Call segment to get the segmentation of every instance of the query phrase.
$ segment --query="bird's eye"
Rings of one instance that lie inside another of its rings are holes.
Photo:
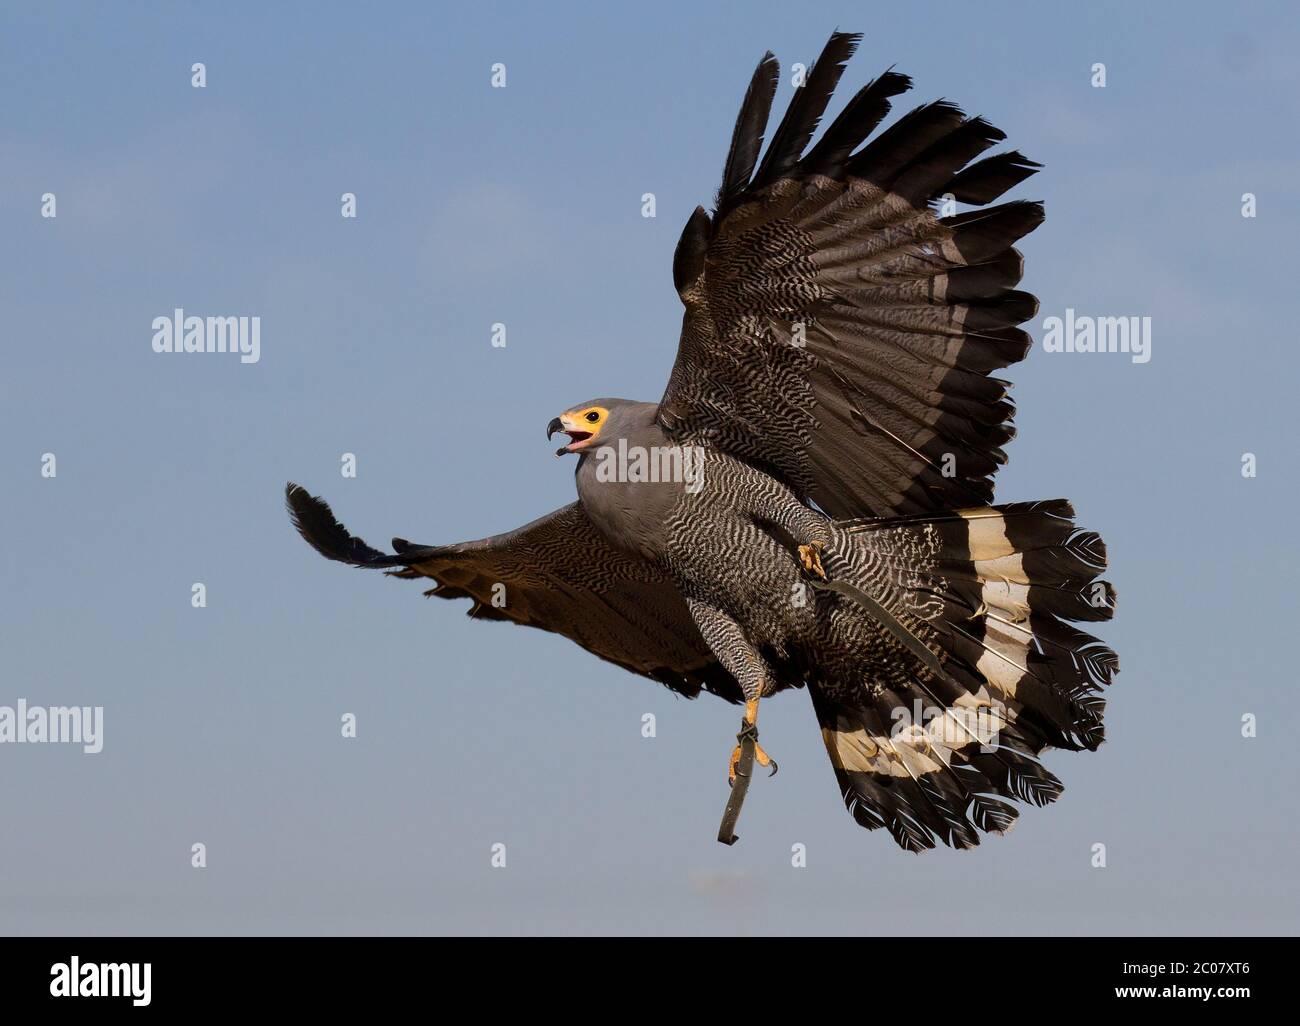
[[[600,418],[600,414],[595,411],[590,411],[585,416],[586,421],[595,424]]]

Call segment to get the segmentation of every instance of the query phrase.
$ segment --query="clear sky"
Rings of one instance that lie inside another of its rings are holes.
[[[926,934],[1297,931],[1296,614],[1295,247],[1300,28],[1293,4],[691,4],[605,5],[5,4],[0,17],[0,453],[4,474],[0,552],[0,702],[104,707],[104,748],[0,744],[0,932],[606,932]],[[716,188],[737,106],[755,62],[770,47],[786,68],[812,60],[834,27],[866,33],[843,95],[893,64],[917,81],[904,106],[944,95],[987,117],[1046,169],[1014,194],[1047,201],[1048,222],[1024,242],[1028,287],[1049,315],[1150,316],[1153,358],[1036,351],[1014,370],[1020,432],[997,487],[1000,501],[1068,496],[1109,545],[1119,614],[1102,632],[1122,658],[1100,752],[1048,754],[1066,794],[974,852],[909,856],[844,813],[806,693],[787,693],[764,708],[763,740],[783,769],[752,787],[734,849],[715,843],[738,710],[710,698],[689,703],[541,632],[465,619],[462,605],[421,599],[419,586],[326,563],[296,538],[281,507],[285,480],[303,482],[367,540],[455,541],[514,527],[573,498],[572,470],[542,437],[552,415],[595,394],[657,399],[673,359],[681,314],[669,267],[681,224]],[[261,317],[261,359],[153,353],[151,321],[179,307],[193,314]],[[357,455],[356,479],[340,475],[341,454]],[[342,193],[356,194],[357,218],[341,217]],[[506,89],[490,88],[495,62],[507,66]],[[343,714],[357,716],[357,738],[341,738]],[[193,844],[206,844],[207,868],[191,867]],[[206,64],[206,88],[191,87],[193,63]],[[506,347],[491,347],[492,324],[506,324]]]

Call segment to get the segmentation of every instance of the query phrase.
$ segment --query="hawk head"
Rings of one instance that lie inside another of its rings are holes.
[[[643,421],[647,419],[646,410],[653,411],[654,405],[621,399],[603,398],[589,401],[571,408],[549,422],[547,429],[548,440],[559,431],[570,436],[570,443],[556,450],[556,456],[586,450],[602,442],[613,443],[620,437],[625,437]]]

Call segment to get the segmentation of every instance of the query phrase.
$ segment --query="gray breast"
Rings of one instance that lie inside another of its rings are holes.
[[[674,511],[699,478],[701,462],[697,451],[673,442],[650,417],[620,426],[618,435],[601,439],[601,444],[582,454],[576,474],[578,494],[591,519],[613,544],[656,562],[666,549],[665,526]]]

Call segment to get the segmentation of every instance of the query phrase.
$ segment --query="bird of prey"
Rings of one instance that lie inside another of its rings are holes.
[[[470,617],[523,624],[564,635],[596,655],[694,699],[702,690],[745,707],[728,772],[737,790],[754,762],[776,767],[757,741],[758,705],[781,690],[807,687],[844,802],[859,825],[888,832],[903,849],[968,848],[1014,824],[1019,802],[1041,805],[1057,799],[1063,784],[1036,758],[1047,748],[1094,750],[1103,740],[1103,690],[1118,669],[1115,653],[1070,622],[1108,620],[1115,604],[1100,537],[1076,528],[1067,500],[993,505],[992,479],[1013,433],[1009,383],[990,374],[1025,357],[1032,340],[1019,326],[1037,312],[1036,298],[1016,289],[1024,263],[1014,244],[1044,221],[1040,202],[997,200],[1041,167],[1014,150],[979,158],[1005,134],[944,100],[921,105],[874,134],[911,79],[891,69],[860,89],[810,146],[859,35],[835,33],[809,71],[762,151],[780,68],[770,52],[759,62],[743,99],[712,212],[696,208],[675,247],[672,272],[685,313],[675,364],[658,403],[600,397],[566,409],[546,429],[569,436],[559,454],[576,454],[577,501],[511,532],[461,544],[426,545],[393,539],[394,554],[381,553],[344,529],[324,502],[291,483],[286,498],[296,529],[322,556],[435,584],[427,595],[471,599]]]

